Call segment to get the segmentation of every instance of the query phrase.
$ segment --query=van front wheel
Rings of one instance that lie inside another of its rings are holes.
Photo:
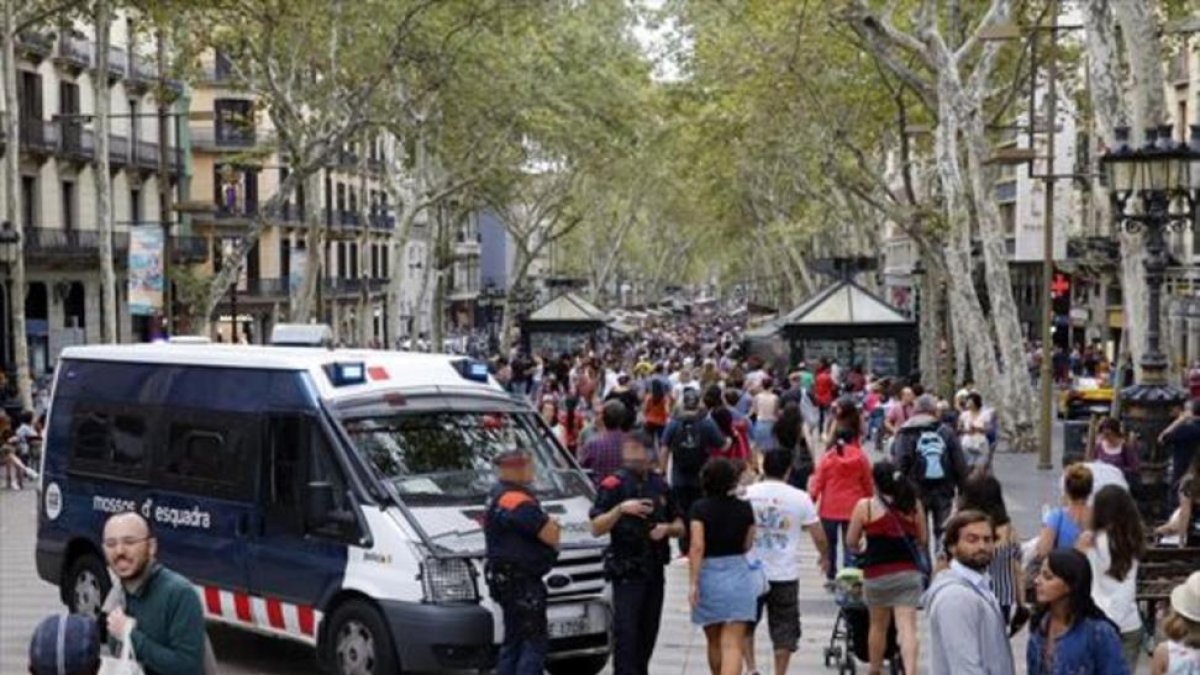
[[[92,553],[87,553],[77,557],[70,567],[66,577],[66,599],[71,612],[93,616],[98,615],[111,587],[111,581],[105,565],[98,556]]]
[[[595,675],[604,669],[608,661],[608,655],[594,655],[582,657],[565,659],[551,662],[547,664],[547,671],[552,675]]]
[[[386,624],[377,610],[369,604],[360,600],[352,600],[340,605],[331,618],[326,635],[329,642],[328,654],[332,672],[338,675],[390,675],[399,671],[396,655],[391,636]]]

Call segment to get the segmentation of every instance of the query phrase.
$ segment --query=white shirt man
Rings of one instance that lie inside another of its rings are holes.
[[[819,553],[818,560],[822,566],[827,564],[827,542],[814,505],[808,494],[785,483],[792,464],[792,453],[785,450],[767,452],[763,459],[764,480],[746,488],[745,499],[750,502],[755,514],[756,534],[755,545],[751,555],[763,568],[770,586],[768,594],[759,600],[759,619],[766,608],[775,661],[775,673],[786,673],[791,654],[797,649],[800,635],[798,603],[798,578],[800,566],[800,541],[803,532],[807,531]],[[753,654],[753,631],[749,636],[747,654]]]

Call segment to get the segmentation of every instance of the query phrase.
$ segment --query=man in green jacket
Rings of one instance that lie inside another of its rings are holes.
[[[108,564],[121,583],[105,604],[110,642],[125,639],[131,618],[135,621],[132,632],[128,634],[137,660],[147,675],[203,675],[205,671],[206,634],[202,606],[190,581],[155,561],[157,544],[147,520],[134,511],[112,515],[104,527],[103,544]]]

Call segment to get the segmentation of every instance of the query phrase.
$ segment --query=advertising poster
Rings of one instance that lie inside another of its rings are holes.
[[[163,270],[163,259],[164,243],[162,229],[156,225],[143,225],[129,227],[130,238],[128,268],[128,284],[129,310],[132,315],[152,316],[161,312],[164,283]]]

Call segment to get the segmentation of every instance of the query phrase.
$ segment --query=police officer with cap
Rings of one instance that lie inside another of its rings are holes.
[[[614,675],[646,675],[659,629],[664,597],[664,567],[671,560],[668,538],[683,536],[684,524],[670,489],[663,477],[650,469],[649,450],[653,441],[641,431],[628,434],[622,446],[622,468],[601,481],[591,515],[592,532],[598,537],[610,533],[610,544],[604,555],[605,574],[612,584],[614,623]]]
[[[489,496],[484,529],[487,551],[486,578],[491,596],[503,609],[504,639],[498,658],[496,675],[542,675],[549,645],[546,611],[547,591],[542,579],[551,569],[557,558],[560,535],[559,523],[549,517],[529,488],[534,479],[533,458],[525,451],[513,448],[494,457],[500,479]]]

